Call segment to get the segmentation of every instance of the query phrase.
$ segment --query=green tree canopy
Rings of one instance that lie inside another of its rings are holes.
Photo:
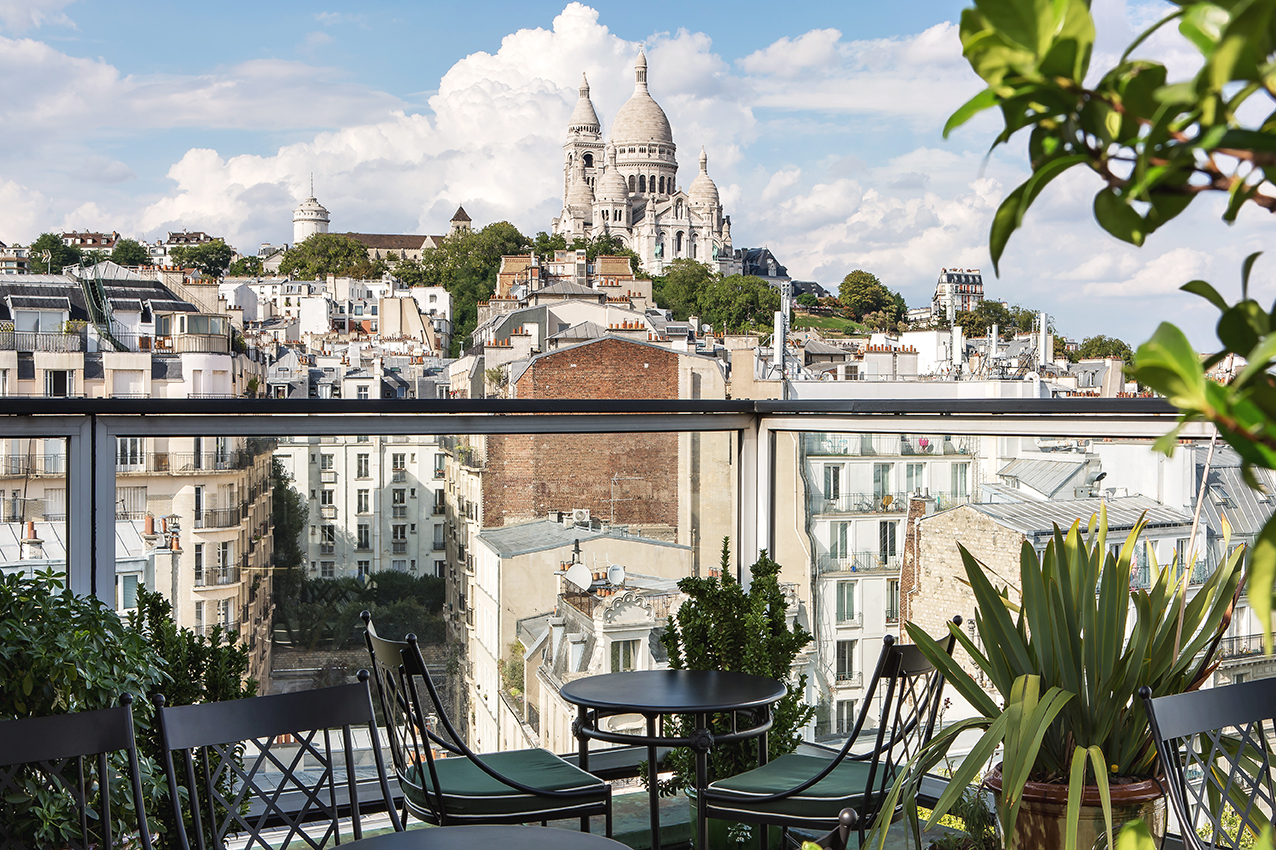
[[[286,252],[280,264],[280,274],[299,279],[324,279],[329,275],[357,277],[368,272],[370,264],[367,248],[361,243],[345,235],[328,233],[312,235]]]
[[[780,292],[761,278],[736,274],[725,277],[716,277],[701,291],[697,302],[701,321],[728,332],[749,330],[757,326],[767,326],[773,321],[774,313],[781,308]]]
[[[601,233],[591,240],[578,236],[569,244],[562,234],[550,235],[543,231],[537,233],[532,243],[532,250],[541,261],[551,260],[555,251],[584,249],[587,253],[587,260],[592,261],[598,256],[625,256],[629,258],[632,272],[639,278],[649,277],[642,268],[639,256],[624,244],[622,239],[614,234]]]
[[[177,246],[170,251],[170,257],[175,265],[196,269],[208,278],[219,278],[224,275],[231,262],[234,252],[223,240],[218,239],[191,246]]]
[[[1133,353],[1129,345],[1120,339],[1103,335],[1096,335],[1084,339],[1076,353],[1080,359],[1107,358],[1119,358],[1127,364],[1131,363],[1133,359]]]
[[[43,233],[29,246],[29,267],[32,273],[60,274],[64,267],[77,264],[81,261],[81,251],[76,247],[63,244],[61,236],[55,233]],[[44,257],[47,251],[49,258]]]
[[[110,259],[118,265],[126,267],[133,267],[150,264],[150,257],[146,247],[136,240],[121,237],[116,243],[111,253]]]
[[[234,261],[229,267],[227,271],[227,275],[240,276],[250,276],[254,277],[262,275],[263,265],[261,259],[255,256],[244,256]]]
[[[839,299],[849,318],[860,320],[873,313],[884,312],[892,324],[902,321],[906,312],[906,306],[902,296],[886,288],[875,275],[863,270],[855,270],[846,275],[839,287]]]
[[[463,231],[447,236],[439,247],[425,250],[420,260],[401,260],[393,269],[394,276],[411,286],[425,285],[442,286],[452,295],[453,321],[452,356],[456,356],[476,326],[478,302],[490,299],[494,293],[502,256],[525,253],[532,247],[532,243],[509,222],[495,222],[477,231]]]
[[[287,472],[281,459],[275,456],[272,460],[272,504],[273,548],[272,559],[274,566],[281,568],[298,567],[304,563],[305,558],[299,543],[300,536],[305,527],[309,513],[309,506],[302,494],[291,486],[292,476]]]
[[[699,313],[701,309],[699,302],[701,295],[714,279],[716,275],[705,265],[695,260],[683,258],[674,260],[669,266],[665,275],[653,279],[653,300],[661,307],[671,311],[676,320],[685,321],[690,315]]]

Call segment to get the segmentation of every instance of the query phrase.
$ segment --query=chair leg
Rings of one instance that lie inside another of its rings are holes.
[[[613,835],[613,816],[611,804],[609,799],[605,812],[605,836],[610,839]]]

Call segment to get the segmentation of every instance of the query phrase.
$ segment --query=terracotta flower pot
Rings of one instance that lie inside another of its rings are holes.
[[[1065,850],[1068,786],[1064,784],[1029,782],[1025,786],[1015,828],[1016,846],[1025,850]],[[1166,829],[1166,800],[1164,787],[1158,780],[1150,778],[1130,783],[1110,785],[1114,834],[1126,823],[1137,818],[1145,822],[1159,846]],[[1101,799],[1096,786],[1085,786],[1082,795],[1076,850],[1106,850],[1107,844]],[[997,764],[985,777],[984,783],[993,792],[1000,821],[1003,814],[1001,765]]]

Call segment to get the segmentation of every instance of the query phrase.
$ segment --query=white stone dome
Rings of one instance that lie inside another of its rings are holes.
[[[298,206],[294,211],[294,220],[316,220],[329,221],[329,212],[313,197],[309,197]]]
[[[628,202],[628,187],[624,176],[620,174],[616,164],[616,158],[615,147],[608,149],[608,160],[607,167],[603,175],[598,181],[596,189],[596,196],[599,201],[612,202]]]
[[[647,63],[644,54],[640,53],[635,66],[636,83],[633,95],[618,111],[611,130],[612,142],[619,144],[655,142],[669,144],[673,143],[671,127],[667,117],[662,109],[649,94],[646,81]]]
[[[688,195],[692,203],[706,207],[716,207],[720,201],[719,193],[715,183],[709,176],[707,172],[707,155],[702,147],[699,161],[700,169],[698,174],[691,184],[688,190]]]
[[[597,135],[601,134],[601,125],[590,99],[590,88],[586,77],[582,72],[582,83],[579,89],[579,96],[570,119],[568,129],[569,134],[579,133]]]
[[[567,205],[571,208],[588,212],[593,203],[594,195],[592,188],[585,178],[584,167],[580,165],[574,174],[567,196]]]

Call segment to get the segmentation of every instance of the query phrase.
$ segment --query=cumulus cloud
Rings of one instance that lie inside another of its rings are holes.
[[[74,23],[61,10],[74,0],[0,0],[0,23],[5,29],[19,33],[51,24],[74,27]]]

